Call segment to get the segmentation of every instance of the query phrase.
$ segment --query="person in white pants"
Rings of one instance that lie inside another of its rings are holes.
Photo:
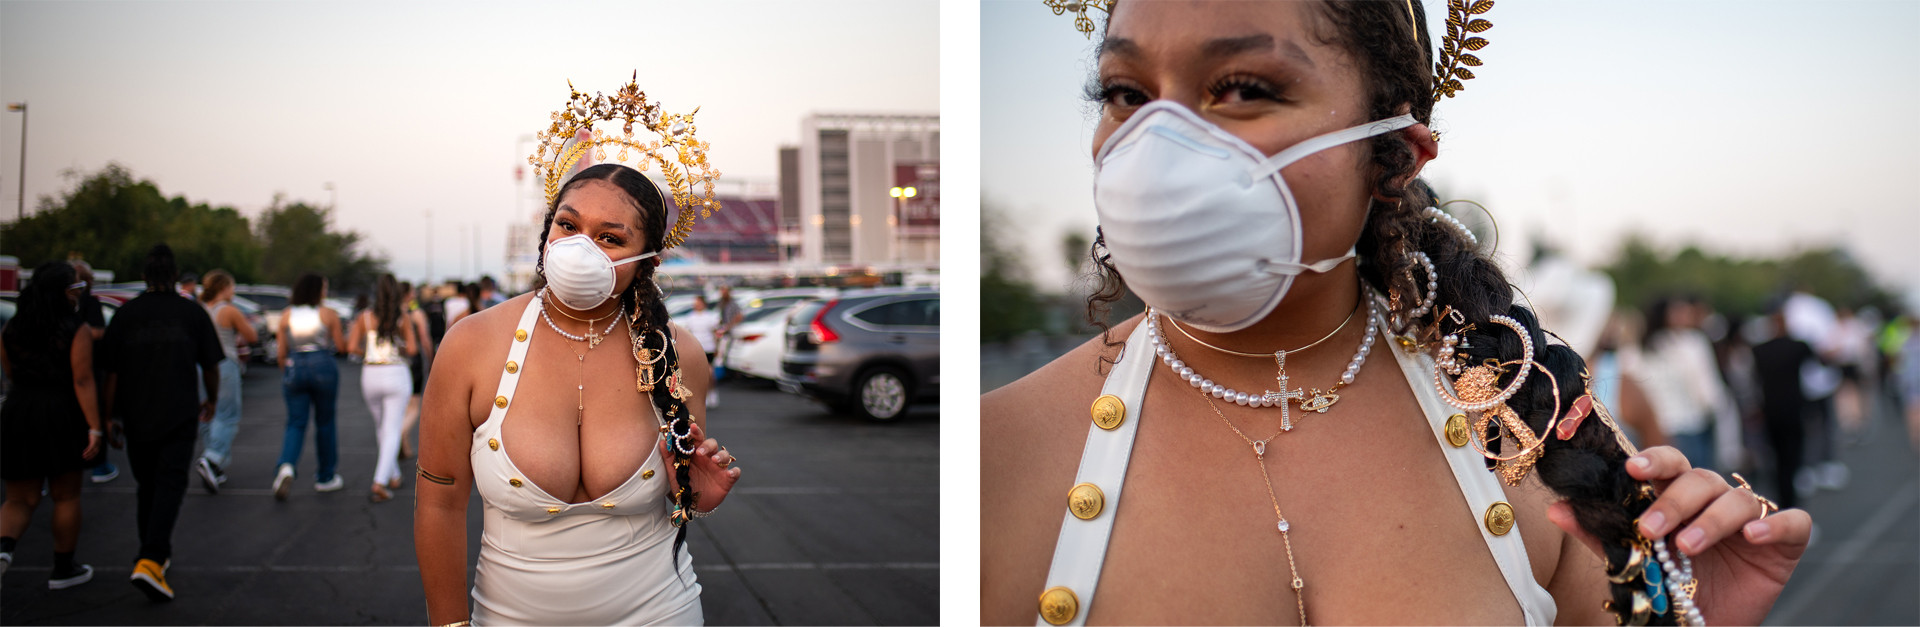
[[[412,325],[408,324],[401,307],[405,295],[392,274],[382,274],[377,282],[372,306],[357,316],[348,335],[350,353],[363,357],[361,380],[362,391],[376,425],[379,452],[370,497],[375,503],[392,499],[392,491],[401,487],[403,480],[398,467],[397,455],[402,437],[407,406],[412,393],[412,379],[407,359],[417,353],[419,340]]]

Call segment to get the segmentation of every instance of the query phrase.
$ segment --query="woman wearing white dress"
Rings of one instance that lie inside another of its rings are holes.
[[[741,473],[726,450],[703,436],[708,372],[696,337],[669,322],[653,274],[669,228],[663,195],[645,175],[620,164],[601,164],[575,174],[549,204],[542,235],[540,272],[546,287],[473,314],[447,333],[427,388],[422,421],[415,537],[431,624],[695,624],[703,622],[697,584],[685,541],[684,523],[719,506]],[[470,598],[466,586],[466,515],[469,491],[476,485],[484,504],[483,538]]]
[[[1048,2],[1054,13],[1111,10],[1103,32],[1084,14],[1074,22],[1100,40],[1088,95],[1098,113],[1089,148],[1095,172],[1092,199],[1101,224],[1091,255],[1099,281],[1088,310],[1097,313],[1130,291],[1150,309],[981,401],[981,619],[984,624],[1590,624],[1759,623],[1807,545],[1810,518],[1796,509],[1765,516],[1755,496],[1664,446],[1635,452],[1587,396],[1580,356],[1548,335],[1474,236],[1437,206],[1417,175],[1443,152],[1430,123],[1437,101],[1471,77],[1453,56],[1486,46],[1488,2],[1449,2],[1446,48],[1430,36],[1418,2]],[[1579,132],[1569,132],[1568,151],[1579,152]]]

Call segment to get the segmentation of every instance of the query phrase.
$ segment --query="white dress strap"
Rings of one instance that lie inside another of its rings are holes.
[[[1521,609],[1528,625],[1553,625],[1558,609],[1553,598],[1534,578],[1527,552],[1511,506],[1498,478],[1486,465],[1486,459],[1467,442],[1469,417],[1462,411],[1446,403],[1435,388],[1435,363],[1429,354],[1405,350],[1381,324],[1384,343],[1395,357],[1423,411],[1458,484],[1474,521]],[[1447,432],[1449,422],[1456,413],[1462,417],[1451,440]]]
[[[507,367],[503,369],[490,415],[487,420],[487,424],[497,424],[505,415],[511,404],[532,338],[535,328],[536,320],[542,309],[542,299],[537,296],[530,298],[514,333],[514,340],[510,347]]]
[[[1134,330],[1106,380],[1100,398],[1092,408],[1096,418],[1089,423],[1089,431],[1073,490],[1066,495],[1067,506],[1041,602],[1041,614],[1036,625],[1083,625],[1095,594],[1122,491],[1154,357],[1148,338],[1148,324],[1143,320]],[[1110,429],[1102,427],[1102,411],[1110,426],[1113,414],[1120,414],[1120,422]]]

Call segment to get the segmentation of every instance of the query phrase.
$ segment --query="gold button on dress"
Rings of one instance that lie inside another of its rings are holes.
[[[1118,428],[1125,420],[1125,404],[1115,395],[1102,395],[1094,401],[1091,407],[1092,420],[1102,429],[1111,430]]]
[[[1069,493],[1069,509],[1078,519],[1089,520],[1099,515],[1104,506],[1104,494],[1098,487],[1090,483],[1082,483],[1073,487]]]
[[[1487,510],[1485,514],[1485,525],[1489,532],[1497,536],[1506,535],[1513,527],[1515,522],[1513,508],[1506,502],[1502,501],[1493,503]]]
[[[1040,612],[1042,618],[1052,625],[1064,625],[1070,622],[1077,616],[1078,609],[1078,600],[1076,595],[1066,587],[1053,587],[1042,593],[1039,598]]]

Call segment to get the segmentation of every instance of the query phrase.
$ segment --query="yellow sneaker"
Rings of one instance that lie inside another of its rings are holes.
[[[141,559],[136,564],[131,579],[132,585],[147,595],[150,600],[156,602],[167,602],[173,599],[174,593],[166,581],[164,568],[161,564],[149,559]]]

